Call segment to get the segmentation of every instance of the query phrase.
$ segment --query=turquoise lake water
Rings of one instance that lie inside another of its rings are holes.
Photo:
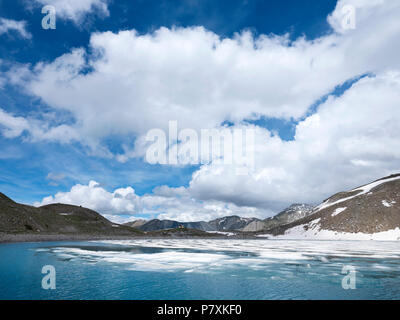
[[[348,241],[296,241],[274,240],[137,240],[131,241],[60,242],[0,244],[0,299],[204,299],[400,299],[400,242]],[[56,273],[56,290],[46,290],[42,288],[42,268],[46,265],[54,266]],[[344,265],[354,269],[356,289],[343,289],[342,282],[347,273],[342,273]]]

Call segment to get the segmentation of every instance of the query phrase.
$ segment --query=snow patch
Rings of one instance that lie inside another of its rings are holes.
[[[335,209],[333,213],[330,215],[333,217],[339,214],[347,209],[347,207],[343,207]]]
[[[386,207],[392,207],[394,203],[395,205],[396,203],[396,201],[391,201],[390,203],[386,200],[382,200],[382,205],[384,205]]]
[[[310,222],[309,223],[309,227],[313,228],[316,227],[319,222],[320,222],[321,218],[316,218],[318,219],[313,220]]]
[[[310,224],[304,224],[292,228],[287,230],[284,235],[275,236],[268,234],[262,235],[266,237],[268,236],[271,239],[300,240],[304,239],[315,240],[366,240],[389,241],[395,241],[400,240],[400,228],[396,228],[391,230],[370,234],[364,233],[353,233],[339,232],[328,230],[315,230],[315,228],[310,228]]]
[[[236,234],[231,232],[214,231],[206,231],[207,233],[218,234],[229,236],[233,236]]]
[[[357,191],[361,191],[355,195],[340,199],[334,202],[330,203],[329,199],[318,206],[316,207],[316,211],[314,212],[317,212],[326,208],[349,200],[362,195],[367,194],[374,188],[384,183],[400,179],[400,176],[396,177],[395,177],[377,181],[374,182],[356,189],[349,191],[349,193]]]

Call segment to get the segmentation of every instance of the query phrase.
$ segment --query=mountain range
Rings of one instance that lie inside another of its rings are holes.
[[[251,238],[258,237],[296,239],[355,239],[400,240],[400,174],[395,174],[347,191],[340,192],[328,198],[317,206],[302,204],[294,204],[276,215],[267,219],[247,218],[236,216],[229,216],[209,221],[187,222],[154,219],[150,220],[137,220],[124,225],[113,223],[95,211],[78,206],[63,204],[54,204],[38,207],[16,203],[0,192],[0,241],[56,240],[79,239],[150,237],[218,237],[230,236]]]
[[[37,207],[17,203],[12,200],[2,193],[0,193],[0,242],[29,241],[83,240],[96,239],[128,239],[140,237],[171,237],[175,238],[180,237],[221,237],[221,235],[212,235],[204,231],[192,229],[178,230],[180,229],[163,230],[151,232],[144,232],[132,227],[114,223],[108,220],[100,214],[92,210],[79,206],[64,204],[53,204]]]
[[[147,221],[145,220],[137,220],[124,224],[127,226],[133,227],[143,231],[151,231],[177,228],[181,227],[211,232],[229,232],[234,231],[249,232],[253,232],[272,229],[272,228],[292,222],[304,217],[313,211],[313,206],[305,204],[294,204],[289,207],[276,215],[276,216],[263,220],[256,218],[245,218],[237,216],[228,216],[208,221],[186,222],[182,222],[171,220],[163,220],[155,219]]]

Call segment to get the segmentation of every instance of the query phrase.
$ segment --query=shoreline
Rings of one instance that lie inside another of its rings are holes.
[[[163,237],[158,235],[156,236],[147,235],[137,236],[128,236],[108,235],[110,236],[102,235],[77,235],[55,234],[12,234],[0,233],[0,244],[15,243],[40,242],[65,241],[85,241],[108,240],[132,240],[155,239],[197,239],[220,240],[236,240],[240,239],[245,240],[263,240],[263,238],[255,237],[247,236],[249,237],[239,236],[218,236],[216,237],[212,236],[208,237],[200,236],[167,236]]]
[[[373,241],[376,242],[399,242],[399,240],[387,239],[322,239],[300,238],[271,237],[243,236],[221,236],[217,237],[191,236],[164,236],[156,235],[152,236],[150,235],[132,236],[116,235],[112,236],[100,235],[77,235],[55,234],[10,234],[0,233],[0,244],[25,243],[50,242],[69,242],[90,241],[135,240],[215,240],[269,240],[282,241],[286,240],[291,241],[341,241],[346,242],[350,241],[365,242]]]

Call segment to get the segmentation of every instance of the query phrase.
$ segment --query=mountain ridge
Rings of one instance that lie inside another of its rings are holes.
[[[24,204],[19,204],[0,192],[0,242],[52,241],[96,240],[129,239],[162,237],[163,238],[222,238],[226,236],[218,234],[212,234],[199,230],[185,228],[184,230],[178,228],[167,230],[160,230],[152,232],[144,232],[128,226],[115,223],[110,221],[100,214],[93,210],[79,206],[58,203],[37,207]]]
[[[229,232],[233,231],[248,232],[253,232],[271,229],[276,226],[288,223],[298,219],[306,215],[314,207],[307,204],[293,204],[274,216],[263,220],[253,217],[241,217],[236,215],[223,217],[207,221],[181,222],[174,220],[168,220],[152,219],[145,222],[141,219],[126,223],[127,226],[136,226],[139,230],[146,231],[152,231],[182,227],[211,232]]]
[[[332,239],[379,239],[396,240],[400,239],[400,174],[394,174],[389,176],[378,179],[370,183],[345,191],[339,192],[326,199],[314,209],[312,213],[306,217],[285,225],[279,226],[268,231],[264,236],[271,235],[272,237],[289,238]]]
[[[127,235],[140,233],[139,231],[125,226],[114,224],[98,213],[92,210],[78,206],[63,204],[53,204],[37,207],[17,203],[2,193],[0,193],[0,233],[7,233],[16,234],[27,233],[38,234],[42,233],[53,234],[76,234],[99,235]]]
[[[379,239],[400,240],[400,174],[393,174],[352,189],[335,193],[315,207],[304,204],[294,204],[272,217],[263,220],[256,218],[246,218],[238,216],[227,216],[209,221],[185,222],[180,222],[172,220],[137,220],[124,225],[113,223],[97,212],[83,207],[59,203],[36,207],[15,202],[0,191],[0,238],[5,235],[46,235],[67,237],[84,236],[88,238],[109,237],[165,237],[208,237],[225,235],[251,238],[256,237],[268,237],[302,239]]]

